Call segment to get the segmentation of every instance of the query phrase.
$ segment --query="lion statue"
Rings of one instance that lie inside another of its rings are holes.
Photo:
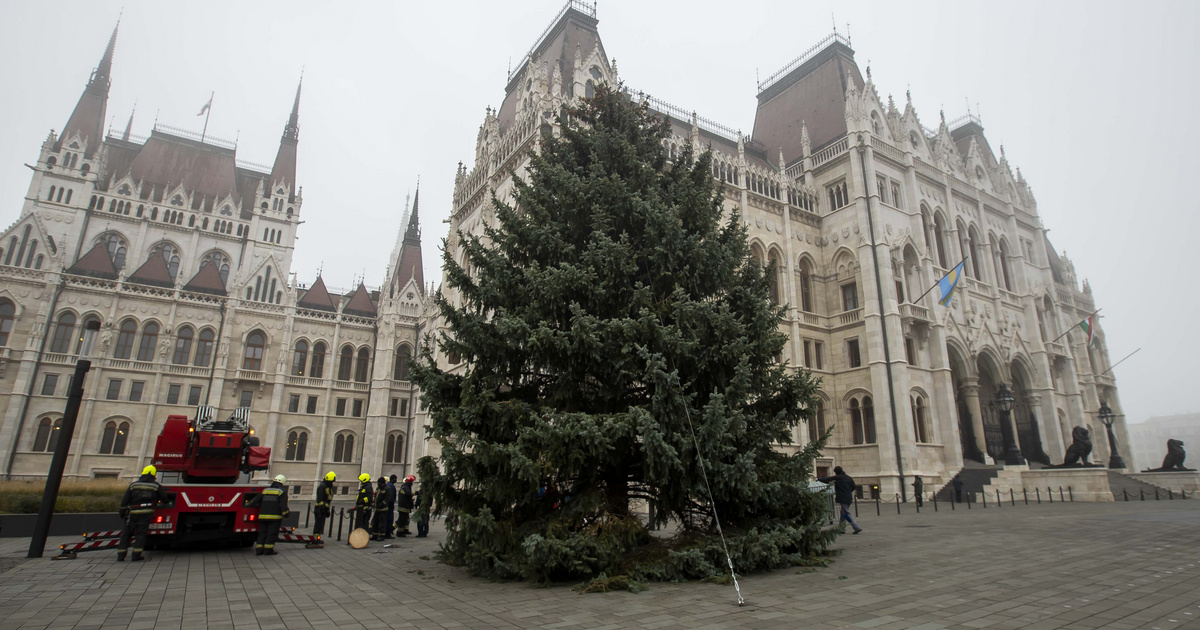
[[[1089,430],[1082,426],[1075,426],[1072,432],[1072,443],[1067,449],[1064,458],[1063,466],[1090,466],[1088,460],[1093,449]]]
[[[1143,472],[1191,471],[1194,469],[1189,469],[1184,466],[1186,455],[1184,448],[1184,444],[1181,440],[1173,439],[1168,439],[1167,444],[1167,454],[1161,467],[1156,469],[1151,469]]]

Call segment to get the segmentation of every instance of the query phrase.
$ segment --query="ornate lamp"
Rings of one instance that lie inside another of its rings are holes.
[[[1106,428],[1106,432],[1110,448],[1110,457],[1108,467],[1111,469],[1125,469],[1126,465],[1117,450],[1117,444],[1112,427],[1117,417],[1108,406],[1105,401],[1101,401],[1098,413],[1099,418]]]
[[[1010,415],[1014,407],[1015,399],[1005,383],[1000,383],[995,398],[995,403],[1001,414],[1000,423],[1005,445],[1004,463],[1011,465],[1024,465],[1026,461],[1020,451],[1010,420]]]

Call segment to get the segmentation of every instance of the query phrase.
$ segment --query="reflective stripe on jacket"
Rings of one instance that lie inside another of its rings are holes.
[[[168,501],[168,497],[161,485],[156,482],[152,475],[142,475],[138,480],[130,484],[121,500],[120,507],[129,509],[130,515],[139,515],[152,514],[157,503]]]
[[[259,521],[267,520],[280,520],[290,514],[287,502],[287,493],[279,482],[274,482],[264,489],[262,493],[250,501],[250,507],[259,507]]]

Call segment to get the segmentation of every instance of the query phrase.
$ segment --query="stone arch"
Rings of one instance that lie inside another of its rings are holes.
[[[1037,403],[1033,364],[1029,357],[1022,353],[1016,353],[1010,365],[1012,380],[1011,390],[1014,397],[1013,418],[1016,429],[1019,448],[1027,459],[1049,465],[1051,460],[1044,451],[1038,419],[1039,409]]]

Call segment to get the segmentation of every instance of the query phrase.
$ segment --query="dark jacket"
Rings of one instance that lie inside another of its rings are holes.
[[[153,513],[155,505],[160,502],[166,503],[169,499],[165,491],[152,475],[141,475],[139,479],[129,485],[121,500],[120,508],[129,508],[129,515],[148,515]]]
[[[317,486],[316,495],[316,505],[320,507],[327,507],[331,505],[334,492],[334,485],[332,481],[324,480]]]
[[[828,477],[821,477],[816,480],[825,483],[832,483],[835,490],[835,499],[838,504],[847,505],[853,503],[853,498],[856,487],[854,480],[848,475],[843,473]]]
[[[389,509],[389,504],[387,498],[388,493],[386,486],[376,488],[376,492],[373,505],[374,509],[378,512],[383,512]]]
[[[408,482],[401,485],[397,490],[396,504],[399,511],[404,512],[411,512],[414,505],[413,500],[413,496],[412,483]]]
[[[287,492],[279,482],[272,482],[264,491],[250,501],[249,507],[259,507],[258,521],[280,520],[290,514],[287,502]]]
[[[369,508],[373,506],[374,500],[374,492],[369,482],[361,483],[356,501],[355,508],[361,508],[365,507]]]
[[[395,484],[389,481],[386,485],[386,501],[388,509],[390,510],[395,508],[397,496],[397,490]]]

